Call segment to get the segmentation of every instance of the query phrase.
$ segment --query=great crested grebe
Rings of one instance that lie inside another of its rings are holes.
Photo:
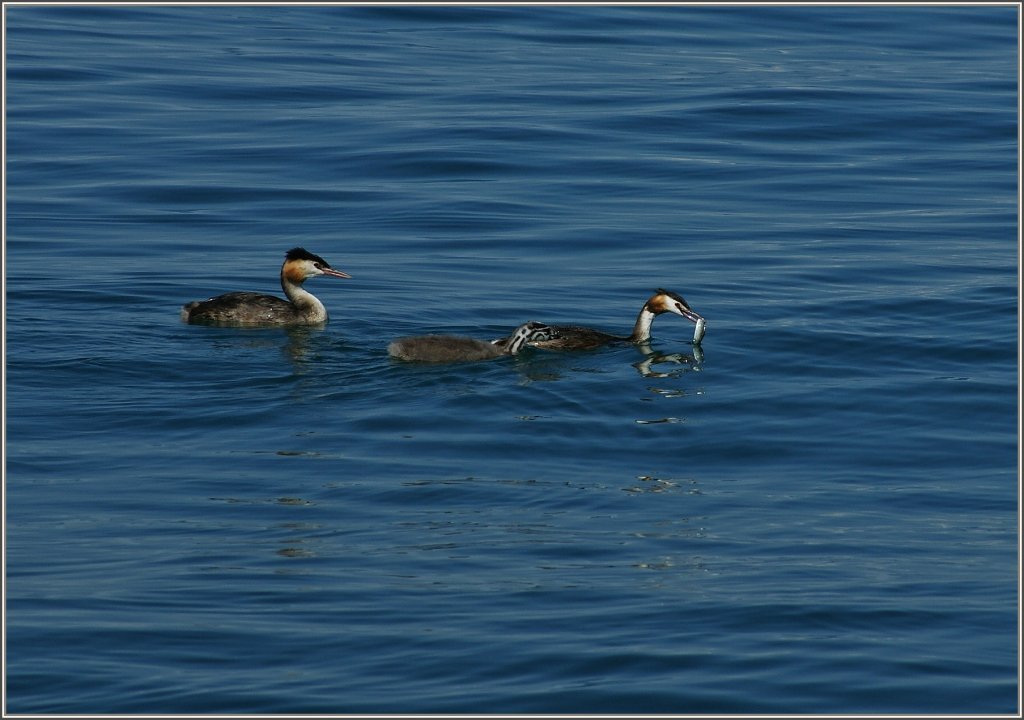
[[[334,269],[322,258],[301,248],[293,248],[287,252],[280,274],[280,282],[287,301],[274,296],[251,292],[231,292],[202,301],[191,302],[182,307],[181,317],[184,322],[199,324],[251,325],[313,325],[328,321],[328,314],[322,302],[301,286],[307,279],[319,276],[351,278],[347,273]]]
[[[621,343],[642,344],[650,341],[651,335],[651,326],[656,316],[668,312],[681,316],[697,324],[697,331],[694,336],[694,342],[698,345],[703,335],[704,319],[692,309],[684,298],[676,293],[663,289],[658,289],[654,295],[645,302],[637,318],[632,333],[628,336],[617,336],[587,327],[552,325],[554,336],[546,340],[527,341],[535,347],[556,350],[582,350],[593,349],[611,343]],[[494,341],[500,345],[508,342],[509,337]]]
[[[405,361],[438,363],[485,360],[518,353],[528,342],[552,339],[554,334],[551,328],[541,323],[532,321],[519,326],[501,345],[494,342],[487,342],[467,337],[447,335],[431,335],[399,338],[388,345],[388,352],[391,356]]]

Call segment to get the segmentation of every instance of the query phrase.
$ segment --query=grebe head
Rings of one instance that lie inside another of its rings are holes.
[[[557,331],[547,325],[536,321],[530,321],[516,328],[506,344],[505,351],[510,354],[515,354],[519,352],[526,343],[533,342],[550,340],[558,336]]]
[[[350,278],[351,276],[344,272],[334,269],[321,257],[309,252],[302,248],[293,248],[286,253],[286,258],[282,270],[282,276],[296,284],[301,284],[309,278],[324,275],[339,278]]]
[[[682,316],[695,323],[702,319],[702,316],[695,312],[681,295],[664,289],[659,288],[653,296],[645,303],[645,308],[655,315],[670,312]]]

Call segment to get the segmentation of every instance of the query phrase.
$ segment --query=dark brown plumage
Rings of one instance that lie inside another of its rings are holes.
[[[448,335],[429,335],[399,338],[388,345],[388,354],[397,359],[414,362],[445,363],[485,360],[518,353],[528,341],[548,339],[553,335],[550,328],[538,322],[528,322],[518,327],[509,338],[509,342],[501,345],[483,341],[468,337]]]
[[[321,301],[301,286],[307,279],[319,276],[350,278],[348,274],[334,269],[322,258],[301,248],[294,248],[286,253],[286,257],[281,269],[281,286],[288,300],[269,295],[251,292],[230,292],[202,301],[191,302],[182,307],[181,316],[183,321],[194,324],[237,325],[307,325],[325,323],[328,319],[328,314]]]

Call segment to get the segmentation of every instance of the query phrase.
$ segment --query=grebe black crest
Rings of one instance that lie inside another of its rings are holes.
[[[399,338],[388,345],[388,352],[392,357],[402,360],[414,362],[446,363],[485,360],[519,353],[530,342],[548,340],[555,336],[551,327],[538,322],[529,322],[519,326],[503,343],[483,341],[468,337],[448,335],[431,335]]]
[[[674,292],[659,288],[654,295],[646,301],[637,317],[632,333],[627,336],[618,336],[584,326],[567,326],[555,325],[551,326],[555,336],[544,340],[528,340],[529,344],[541,348],[557,350],[584,350],[597,348],[612,343],[622,343],[641,344],[651,341],[651,326],[655,317],[664,313],[672,313],[699,324],[701,337],[704,329],[703,318],[693,310],[682,296]],[[512,338],[504,338],[494,342],[501,345],[509,342]]]
[[[312,325],[324,323],[329,319],[324,304],[301,286],[310,278],[321,276],[340,278],[351,278],[347,273],[333,269],[325,259],[302,248],[294,248],[286,252],[279,279],[287,301],[271,295],[249,292],[231,292],[202,301],[191,302],[182,307],[181,317],[184,322],[196,324],[235,325]]]

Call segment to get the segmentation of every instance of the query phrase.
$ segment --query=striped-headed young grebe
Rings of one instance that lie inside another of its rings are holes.
[[[536,322],[529,322],[519,326],[501,345],[496,342],[487,342],[468,337],[447,335],[431,335],[399,338],[389,344],[388,353],[393,357],[404,361],[441,363],[483,360],[517,354],[528,342],[548,340],[554,336],[552,329],[546,325]]]
[[[251,292],[231,292],[202,301],[191,302],[182,307],[181,314],[182,321],[197,324],[245,325],[314,325],[328,321],[328,314],[321,301],[301,286],[307,279],[319,276],[350,278],[349,274],[334,269],[322,258],[299,247],[288,251],[281,269],[280,280],[287,301],[274,296]]]
[[[622,343],[641,344],[649,342],[651,337],[651,326],[655,317],[664,313],[673,313],[683,317],[698,325],[693,339],[695,344],[699,344],[703,336],[704,326],[704,319],[692,309],[684,298],[676,293],[663,289],[658,289],[654,295],[645,302],[635,322],[632,333],[628,336],[619,336],[583,326],[573,326],[551,325],[555,337],[546,340],[528,341],[531,345],[541,348],[556,350],[583,350],[592,349],[611,343]],[[504,338],[494,342],[501,344],[508,342],[509,338]]]

